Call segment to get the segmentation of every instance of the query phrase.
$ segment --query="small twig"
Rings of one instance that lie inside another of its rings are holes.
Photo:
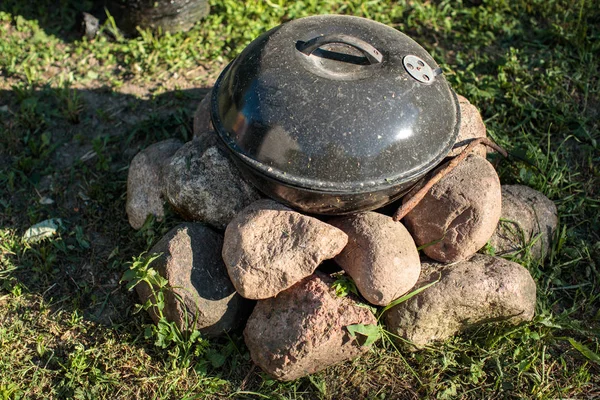
[[[247,383],[251,375],[255,370],[256,369],[256,365],[252,363],[252,367],[242,381],[240,385],[240,390],[244,390]]]
[[[501,147],[488,138],[478,138],[471,141],[465,149],[457,156],[451,160],[433,176],[431,178],[428,182],[411,197],[406,201],[402,205],[396,212],[393,217],[393,221],[399,221],[407,215],[425,196],[432,187],[444,177],[447,175],[467,157],[478,145],[482,144],[492,148],[505,157],[508,157],[508,153]]]

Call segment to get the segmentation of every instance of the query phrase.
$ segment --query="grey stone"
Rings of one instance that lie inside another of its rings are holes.
[[[100,28],[100,23],[98,19],[94,16],[85,12],[81,12],[81,26],[80,30],[81,30],[84,36],[91,40],[96,37]]]
[[[194,115],[193,123],[193,127],[194,137],[198,138],[199,137],[208,132],[214,131],[210,114],[211,99],[212,93],[212,88],[205,96],[201,101],[198,106]]]
[[[543,258],[548,253],[551,242],[558,223],[557,209],[554,203],[540,192],[526,186],[518,185],[503,185],[502,190],[502,209],[501,220],[496,230],[490,240],[490,244],[498,255],[510,254],[521,258],[528,248],[533,258]]]
[[[253,361],[267,373],[279,380],[290,381],[316,372],[343,361],[352,359],[369,350],[369,346],[363,346],[354,338],[350,337],[346,327],[355,324],[374,325],[378,322],[368,309],[358,306],[350,297],[338,298],[331,289],[332,279],[319,273],[310,276],[273,298],[258,301],[244,331],[245,342],[250,352]]]
[[[498,176],[492,165],[482,157],[472,154],[431,188],[422,200],[403,220],[418,246],[425,246],[423,251],[428,257],[441,262],[453,262],[463,260],[474,254],[486,244],[496,228],[501,212],[501,188]]]
[[[197,147],[202,151],[204,151],[210,147],[215,146],[222,146],[218,139],[217,135],[214,130],[210,114],[210,105],[212,92],[212,88],[200,103],[194,115],[193,126],[194,137],[193,138],[197,143]]]
[[[474,139],[488,136],[487,134],[486,128],[480,113],[477,108],[468,101],[465,97],[458,95],[461,117],[461,121],[459,130],[459,134],[453,147],[448,156],[456,156]],[[480,145],[472,152],[485,158],[487,153],[486,146]]]
[[[162,220],[164,213],[165,171],[170,162],[173,155],[184,144],[176,139],[169,139],[152,145],[138,153],[131,162],[128,173],[126,210],[130,225],[135,229],[140,229],[149,215],[154,215],[158,220]]]
[[[269,199],[264,199],[252,204],[237,215],[227,227],[224,238],[223,257],[230,277],[237,291],[243,296],[250,299],[263,299],[272,297],[313,273],[321,261],[332,258],[340,252],[347,243],[347,235],[340,230],[315,218],[303,215]]]
[[[222,154],[217,147],[212,146],[205,149],[201,142],[194,140],[187,143],[173,156],[168,169],[166,189],[167,199],[174,209],[186,219],[206,223],[218,229],[224,229],[237,212],[260,197],[259,193],[242,179],[237,169],[226,156]]]
[[[191,328],[194,320],[196,329],[206,335],[213,336],[218,335],[225,331],[239,327],[248,315],[251,303],[237,294],[228,277],[227,272],[220,255],[223,242],[222,236],[204,225],[192,223],[184,223],[171,230],[150,250],[150,254],[163,254],[150,265],[168,280],[171,289],[165,295],[165,306],[163,312],[167,320],[175,322],[180,329],[185,330]],[[151,299],[155,302],[149,286],[142,282],[136,288],[142,304]],[[158,322],[158,313],[153,307],[148,310],[155,322]]]
[[[348,244],[335,258],[336,262],[351,276],[363,297],[372,304],[384,306],[409,291],[417,281],[420,273],[420,260],[416,245],[406,228],[399,222],[395,222],[391,217],[373,212],[367,212],[359,214],[335,218],[328,221],[331,225],[338,227],[348,235]]]
[[[410,299],[391,308],[385,315],[386,326],[389,331],[412,343],[411,349],[419,349],[438,341],[442,341],[459,332],[480,324],[499,321],[506,321],[515,324],[531,320],[534,314],[536,299],[536,285],[528,271],[519,264],[500,258],[477,254],[470,259],[453,265],[445,265],[434,262],[422,262],[422,274],[416,287],[420,287],[440,279],[437,283]]]

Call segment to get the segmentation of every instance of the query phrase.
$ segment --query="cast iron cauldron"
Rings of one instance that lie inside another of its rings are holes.
[[[419,45],[407,36],[388,26],[362,18],[336,15],[324,15],[304,18],[285,23],[259,36],[222,72],[215,85],[211,101],[211,116],[217,135],[231,154],[233,160],[246,179],[267,195],[304,212],[320,214],[343,214],[378,208],[400,197],[445,157],[455,142],[460,124],[460,113],[457,99],[433,58]]]

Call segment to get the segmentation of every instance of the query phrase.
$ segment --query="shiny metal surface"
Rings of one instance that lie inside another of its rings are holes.
[[[428,52],[407,36],[385,25],[357,17],[327,15],[305,18],[289,22],[264,34],[251,43],[222,73],[214,88],[212,102],[212,119],[218,135],[228,148],[246,167],[286,186],[315,191],[356,194],[386,189],[416,180],[440,162],[452,147],[458,132],[460,114],[457,99],[442,74],[431,82],[423,83],[413,78],[404,67],[403,60],[406,55],[413,55],[425,61],[431,69],[439,68]],[[319,42],[319,37],[328,37],[309,52],[301,51],[304,45]],[[357,40],[328,40],[337,35]]]

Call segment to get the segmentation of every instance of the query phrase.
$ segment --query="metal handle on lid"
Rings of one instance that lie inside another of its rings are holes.
[[[311,55],[315,50],[324,45],[332,43],[337,43],[346,44],[355,48],[362,52],[371,64],[377,64],[382,62],[383,58],[382,54],[374,47],[368,43],[362,40],[352,36],[343,34],[331,34],[329,35],[319,36],[303,43],[298,48],[298,50],[307,55]]]

